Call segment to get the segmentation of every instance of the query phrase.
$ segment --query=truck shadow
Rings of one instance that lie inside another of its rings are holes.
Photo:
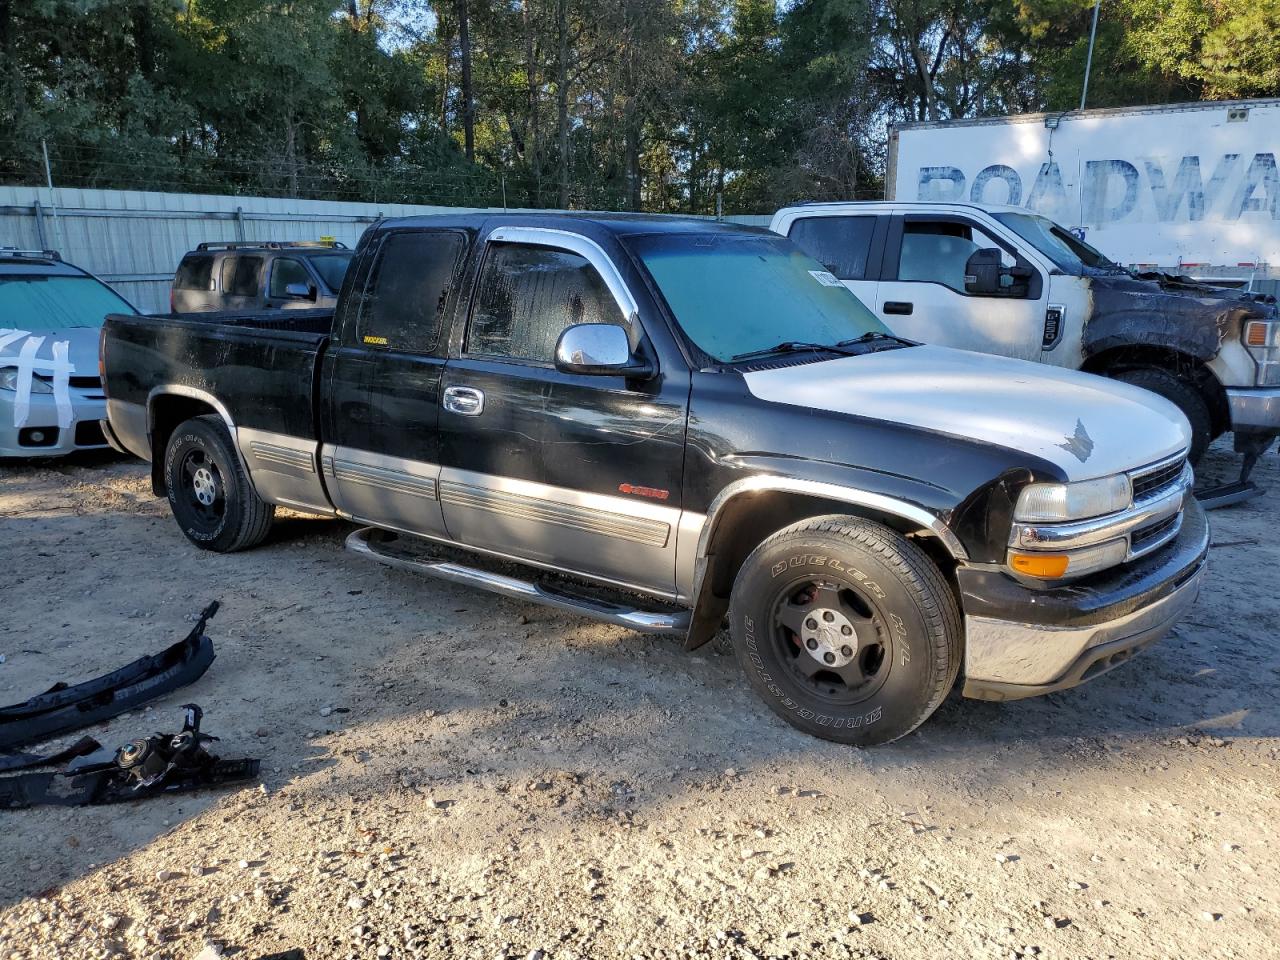
[[[26,515],[6,508],[5,495],[36,503],[34,472],[0,492],[0,560],[12,573],[5,596],[10,614],[0,625],[0,702],[17,702],[59,680],[85,680],[166,645],[186,631],[183,618],[216,597],[224,607],[209,628],[218,656],[206,676],[136,714],[87,731],[106,744],[180,725],[180,703],[200,702],[221,756],[261,756],[267,796],[251,788],[167,797],[113,807],[5,812],[0,861],[15,867],[0,879],[0,908],[134,861],[142,869],[165,868],[166,834],[199,837],[224,871],[250,856],[219,825],[267,816],[284,801],[300,810],[388,803],[441,818],[475,790],[501,797],[513,817],[554,809],[547,832],[587,819],[617,824],[659,816],[664,808],[714,792],[787,790],[851,804],[912,809],[922,769],[966,791],[975,804],[1000,802],[1024,783],[1133,755],[1161,764],[1187,750],[1280,738],[1280,655],[1273,642],[1278,600],[1255,571],[1275,569],[1280,548],[1259,532],[1275,526],[1277,494],[1214,515],[1214,556],[1200,602],[1172,635],[1140,657],[1074,691],[1003,705],[950,698],[920,730],[896,744],[864,751],[811,739],[778,720],[747,688],[735,659],[708,646],[689,654],[674,640],[644,635],[358,561],[341,550],[350,524],[285,516],[267,545],[241,555],[213,555],[188,545],[162,508],[94,500],[83,471],[70,471],[81,486],[57,492],[57,507]],[[275,817],[276,829],[306,830],[306,818]],[[107,469],[114,482],[136,473],[131,464]],[[1275,486],[1274,462],[1259,474]]]

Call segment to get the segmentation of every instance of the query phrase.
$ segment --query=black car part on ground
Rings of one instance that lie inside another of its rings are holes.
[[[218,611],[219,603],[215,600],[206,607],[186,637],[157,654],[141,658],[106,675],[72,686],[62,682],[22,703],[0,708],[0,751],[45,740],[65,732],[108,719],[196,680],[206,671],[215,656],[211,640],[204,633],[205,624]]]
[[[51,754],[45,755],[26,753],[0,754],[0,772],[8,772],[46,766],[55,766],[73,759],[90,754],[101,749],[101,744],[92,737],[85,736],[67,748]]]
[[[63,772],[39,773],[0,778],[0,809],[20,809],[38,805],[84,806],[111,804],[173,792],[188,791],[210,786],[256,779],[261,761],[257,759],[222,760],[206,751],[203,744],[219,739],[200,732],[202,709],[194,704],[187,704],[184,726],[178,734],[158,734],[132,740],[115,751],[103,750],[72,760]]]

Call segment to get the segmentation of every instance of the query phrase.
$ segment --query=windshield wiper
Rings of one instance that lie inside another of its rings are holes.
[[[730,362],[739,362],[775,354],[781,354],[806,351],[821,352],[831,352],[845,356],[852,356],[857,354],[845,348],[845,343],[837,344],[824,344],[796,341],[784,341],[771,347],[741,353],[730,357]]]
[[[858,337],[840,341],[836,346],[845,347],[874,341],[889,340],[908,346],[917,345],[917,342],[882,331],[868,331]]]

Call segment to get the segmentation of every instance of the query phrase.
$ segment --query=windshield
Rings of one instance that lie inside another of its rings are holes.
[[[632,239],[631,246],[647,268],[687,336],[706,354],[722,363],[752,352],[766,351],[783,341],[836,344],[872,333],[888,333],[887,328],[834,276],[785,238],[727,233],[723,234],[657,234]]]
[[[309,257],[311,262],[330,292],[337,292],[341,286],[348,267],[353,257],[353,253],[335,253]]]
[[[1037,215],[1007,212],[997,212],[994,217],[1052,260],[1061,269],[1072,274],[1082,274],[1090,272],[1128,272],[1100,252],[1049,219]]]
[[[107,313],[136,313],[135,309],[100,281],[88,276],[37,276],[0,276],[0,323],[32,332],[48,331],[72,327],[100,327]]]

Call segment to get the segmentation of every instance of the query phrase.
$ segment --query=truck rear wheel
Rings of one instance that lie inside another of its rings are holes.
[[[1212,439],[1212,420],[1207,402],[1197,388],[1169,371],[1152,367],[1126,370],[1114,374],[1115,379],[1146,389],[1168,400],[1180,409],[1190,424],[1192,432],[1192,441],[1188,458],[1193,466],[1198,464]]]
[[[232,439],[223,422],[217,416],[200,416],[181,423],[170,436],[165,455],[165,485],[173,514],[183,532],[191,542],[204,549],[225,553],[246,549],[262,543],[270,530],[275,508],[258,497],[250,484],[234,448]]]
[[[774,712],[799,729],[825,739],[862,746],[885,743],[909,734],[934,712],[954,684],[960,666],[962,631],[955,597],[930,557],[905,537],[877,523],[849,516],[826,516],[801,521],[769,537],[747,558],[735,581],[730,604],[731,633],[736,654],[750,682]]]

